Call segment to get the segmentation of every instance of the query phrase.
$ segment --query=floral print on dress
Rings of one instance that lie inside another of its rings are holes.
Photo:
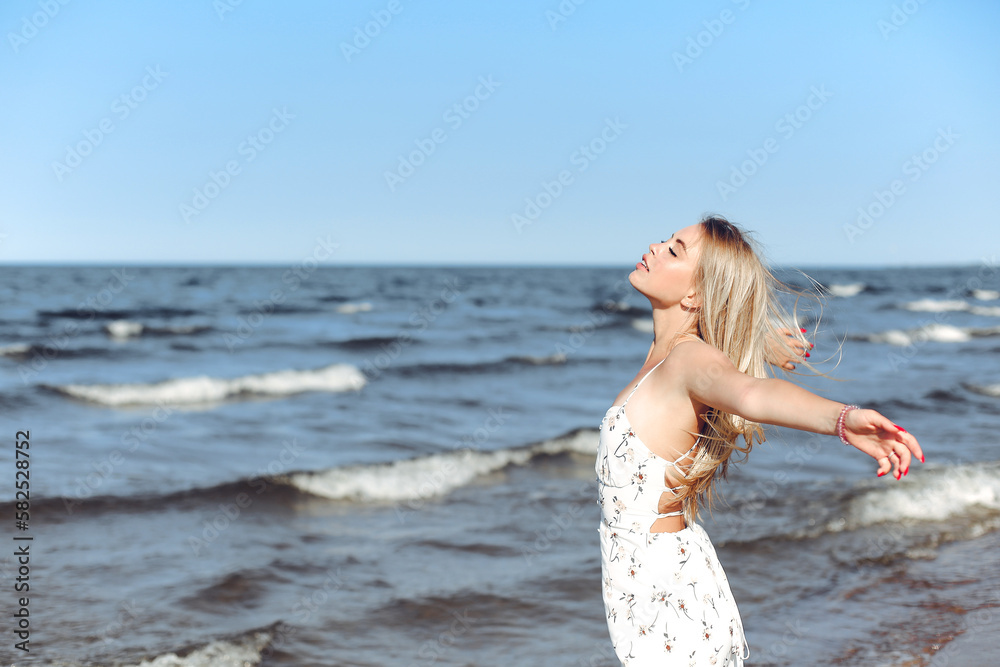
[[[746,645],[740,616],[723,569],[708,535],[697,522],[676,533],[649,533],[649,528],[657,518],[661,495],[666,492],[667,467],[676,465],[652,453],[634,433],[625,410],[630,394],[621,406],[612,406],[601,423],[596,469],[601,520],[598,528],[601,544],[603,597],[611,641],[621,664],[633,667],[652,665],[702,665],[743,666]]]

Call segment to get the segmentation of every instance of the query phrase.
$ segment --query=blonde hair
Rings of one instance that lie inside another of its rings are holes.
[[[703,235],[699,243],[700,251],[693,278],[694,289],[701,302],[697,318],[697,337],[725,354],[739,371],[758,378],[773,377],[768,359],[776,327],[787,327],[809,349],[798,320],[798,297],[790,313],[778,299],[783,292],[797,297],[816,296],[790,287],[778,280],[765,264],[750,235],[721,216],[707,216],[701,220]],[[685,518],[689,523],[696,520],[700,501],[704,500],[710,510],[714,500],[715,482],[726,477],[732,455],[739,452],[744,462],[755,442],[765,442],[764,431],[760,424],[715,408],[710,408],[701,416],[704,421],[700,434],[700,445],[682,483],[685,488],[681,493]],[[799,364],[816,371],[810,363],[795,360]],[[780,335],[779,344],[787,346],[787,342]],[[745,443],[741,446],[737,441],[741,435]]]

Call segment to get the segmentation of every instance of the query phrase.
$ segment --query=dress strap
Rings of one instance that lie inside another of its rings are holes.
[[[659,518],[675,516],[680,516],[685,512],[682,510],[666,513],[656,513],[656,516]]]
[[[671,466],[680,473],[682,477],[686,477],[686,472],[680,469],[678,462],[679,461],[689,456],[693,452],[700,442],[700,437],[699,435],[692,447],[683,454],[671,461],[666,461],[665,463]]]
[[[621,406],[624,407],[628,401],[634,393],[646,378],[661,364],[666,360],[666,356],[652,368],[642,377],[629,394]]]

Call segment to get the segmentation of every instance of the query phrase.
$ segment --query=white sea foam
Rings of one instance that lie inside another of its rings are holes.
[[[993,300],[1000,299],[1000,292],[993,290],[976,289],[972,291],[972,297],[981,300]]]
[[[235,640],[220,640],[214,641],[181,657],[174,653],[163,654],[150,661],[144,660],[134,667],[252,667],[261,663],[263,653],[272,640],[271,632],[258,631],[247,637]]]
[[[945,300],[924,299],[901,304],[901,308],[912,311],[925,312],[968,312],[975,315],[996,317],[1000,317],[1000,306],[988,306],[974,305],[962,300]]]
[[[510,465],[524,465],[536,456],[543,454],[575,453],[596,455],[598,433],[594,430],[581,430],[573,433],[529,446],[494,450],[463,449],[381,464],[368,464],[338,467],[324,471],[296,473],[288,476],[287,481],[302,491],[325,498],[358,501],[414,501],[444,495],[471,482],[477,477],[498,471]]]
[[[970,305],[966,302],[962,300],[947,300],[923,299],[902,304],[902,308],[910,311],[927,312],[946,312],[965,311],[969,309]]]
[[[153,334],[185,335],[199,333],[209,328],[204,325],[183,325],[149,326],[136,321],[124,320],[115,320],[105,325],[104,330],[111,338],[124,339],[138,337],[148,333]]]
[[[31,346],[27,344],[14,344],[12,345],[0,347],[0,356],[19,356],[31,351]]]
[[[605,310],[613,312],[624,312],[630,309],[630,303],[623,301],[606,301],[602,306]]]
[[[362,302],[356,303],[349,302],[338,305],[335,309],[336,312],[343,314],[351,314],[359,312],[364,312],[371,311],[373,307],[370,302]]]
[[[105,325],[105,331],[113,338],[122,339],[141,336],[144,326],[142,323],[128,320],[115,320]]]
[[[967,384],[965,386],[968,390],[981,395],[1000,398],[1000,384],[986,385]]]
[[[867,284],[858,282],[860,283],[838,284],[832,284],[827,287],[827,291],[833,296],[846,298],[855,296],[865,290],[867,286]]]
[[[924,467],[918,477],[905,479],[888,486],[863,493],[851,500],[844,518],[832,522],[826,527],[832,532],[850,530],[881,523],[905,520],[926,521],[939,521],[963,515],[979,507],[1000,512],[1000,466],[996,463],[980,463],[936,468]]]
[[[653,321],[650,317],[650,319],[636,319],[632,320],[632,327],[636,329],[645,333],[653,333],[654,329]]]
[[[974,332],[981,331],[937,323],[931,323],[924,326],[906,331],[900,330],[888,330],[883,332],[864,335],[862,339],[877,343],[886,343],[898,346],[907,346],[928,341],[950,343],[965,342],[971,339]]]
[[[177,404],[200,404],[216,402],[241,395],[282,396],[311,391],[340,392],[358,389],[365,384],[365,377],[355,366],[344,364],[334,364],[323,368],[311,370],[286,370],[227,379],[204,376],[171,379],[159,383],[74,385],[66,385],[54,387],[58,392],[80,399],[108,406]]]

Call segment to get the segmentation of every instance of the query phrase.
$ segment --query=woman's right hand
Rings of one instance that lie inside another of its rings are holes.
[[[924,456],[916,438],[904,429],[874,410],[858,408],[848,411],[844,417],[844,437],[853,446],[876,459],[879,465],[877,473],[881,477],[891,470],[897,480],[907,474],[912,458],[916,457],[923,463]]]
[[[800,362],[806,357],[810,356],[805,344],[789,329],[782,327],[772,330],[768,339],[767,361],[771,364],[787,370],[792,370],[796,368],[795,364]],[[813,344],[809,343],[809,349],[813,348]]]

